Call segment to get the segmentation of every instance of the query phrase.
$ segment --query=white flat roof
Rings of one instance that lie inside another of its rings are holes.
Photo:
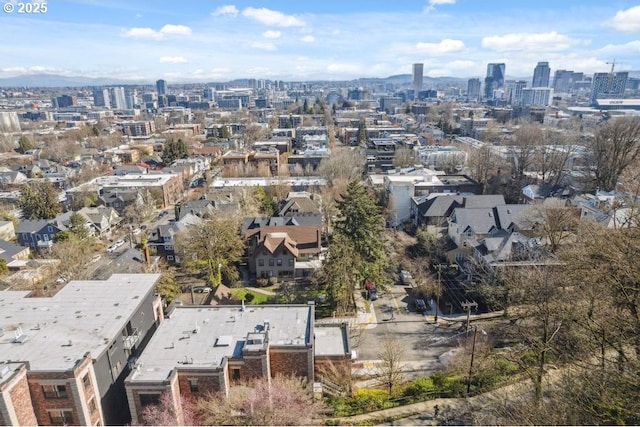
[[[31,371],[48,370],[68,370],[89,351],[94,359],[101,354],[125,326],[128,319],[155,285],[160,276],[159,274],[115,274],[106,280],[84,281],[71,281],[53,297],[41,298],[27,298],[29,291],[10,291],[0,292],[0,327],[4,331],[0,337],[0,360],[9,360],[13,362],[29,361]],[[16,335],[21,331],[24,337],[22,343],[15,343]]]
[[[310,330],[311,312],[313,305],[246,305],[243,311],[242,306],[205,306],[177,307],[170,317],[161,324],[136,363],[137,368],[132,371],[127,380],[134,382],[155,382],[165,380],[172,370],[178,367],[217,369],[225,357],[241,357],[243,345],[248,334],[261,331],[267,321],[269,325],[268,333],[270,346],[307,346],[311,343]]]

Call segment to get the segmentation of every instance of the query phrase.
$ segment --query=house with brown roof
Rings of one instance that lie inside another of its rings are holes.
[[[279,280],[291,280],[298,278],[309,277],[314,270],[320,267],[321,243],[321,235],[320,226],[308,225],[287,226],[267,226],[247,230],[244,236],[246,241],[249,270],[252,276],[259,278],[275,277]]]

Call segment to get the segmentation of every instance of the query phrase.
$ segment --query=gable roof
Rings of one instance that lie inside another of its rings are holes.
[[[301,196],[295,196],[297,197],[292,197],[286,200],[279,213],[280,216],[290,215],[294,215],[306,213],[320,213],[320,207],[319,203],[315,200],[313,200],[309,197]]]
[[[7,264],[13,261],[13,257],[17,254],[23,251],[28,248],[21,246],[15,245],[11,243],[4,240],[0,239],[0,258],[4,259]]]
[[[320,227],[322,224],[322,215],[318,213],[314,214],[305,214],[282,217],[247,217],[243,219],[241,227],[241,234],[243,235],[247,233],[247,231],[263,227],[286,226],[316,226]]]
[[[276,233],[272,239],[285,234],[294,242],[295,246],[300,254],[310,253],[311,254],[321,252],[321,235],[319,226],[300,226],[268,226],[250,230],[244,234],[245,239],[257,238],[261,242],[271,234]]]
[[[455,208],[453,214],[453,221],[459,225],[463,233],[470,228],[477,234],[488,234],[489,232],[498,228],[498,224],[494,208]]]
[[[23,220],[18,223],[16,230],[16,234],[27,233],[35,233],[45,228],[46,226],[51,225],[62,231],[68,228],[55,219],[47,220],[41,219],[36,220]]]
[[[265,249],[272,254],[275,254],[276,250],[281,246],[285,248],[290,252],[296,257],[300,256],[299,255],[299,251],[296,247],[296,242],[289,237],[288,233],[284,232],[274,232],[266,234],[260,246]]]

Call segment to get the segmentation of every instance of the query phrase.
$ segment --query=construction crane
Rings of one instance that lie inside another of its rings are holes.
[[[616,62],[615,59],[611,62],[606,62],[606,64],[611,64],[611,70],[608,77],[608,83],[607,92],[610,92],[613,88],[612,89],[614,77],[614,71]]]

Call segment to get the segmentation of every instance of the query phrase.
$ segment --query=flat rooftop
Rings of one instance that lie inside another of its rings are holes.
[[[31,371],[51,371],[71,369],[88,351],[93,358],[97,358],[120,333],[131,315],[138,307],[146,295],[154,288],[160,274],[114,274],[108,280],[80,281],[71,281],[53,297],[45,298],[28,298],[29,291],[0,291],[0,359],[15,362],[29,362]]]
[[[313,186],[311,185],[323,186],[327,185],[327,181],[320,177],[311,176],[307,177],[297,177],[275,178],[260,178],[256,177],[236,178],[215,178],[211,185],[212,188],[245,187],[281,185],[302,186]]]
[[[247,305],[244,309],[240,306],[205,306],[177,307],[168,319],[161,324],[136,363],[136,367],[129,376],[128,381],[139,382],[157,382],[166,379],[172,370],[178,367],[215,369],[221,366],[223,359],[233,357],[241,358],[248,334],[259,334],[264,331],[265,325],[268,321],[268,340],[270,346],[284,347],[291,346],[307,346],[311,344],[311,324],[313,317],[314,305],[267,305],[251,306]]]

